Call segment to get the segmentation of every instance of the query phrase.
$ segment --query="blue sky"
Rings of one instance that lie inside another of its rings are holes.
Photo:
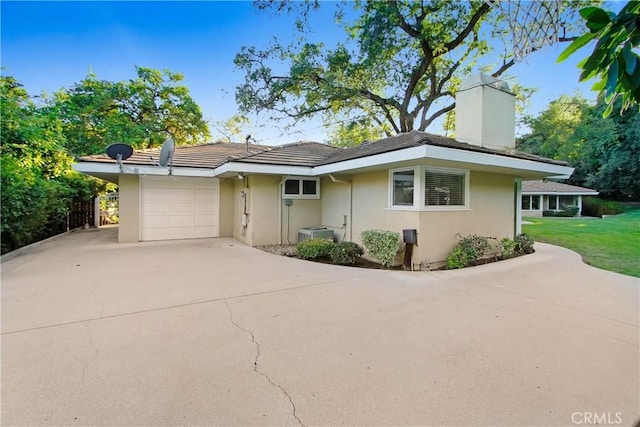
[[[236,85],[242,81],[244,75],[233,65],[233,58],[243,45],[266,47],[274,36],[287,40],[292,38],[293,27],[291,18],[256,12],[251,2],[240,1],[230,2],[51,2],[1,1],[1,52],[2,74],[15,76],[33,96],[43,92],[51,93],[81,80],[92,70],[101,79],[115,81],[134,78],[136,65],[182,73],[194,99],[201,106],[205,119],[211,122],[222,121],[236,112],[234,93]],[[578,70],[575,64],[585,51],[559,65],[555,62],[563,46],[553,46],[530,55],[525,62],[517,64],[510,72],[521,85],[538,88],[531,101],[528,113],[533,115],[545,108],[548,102],[563,94],[581,93],[590,100],[596,96],[589,89],[592,83],[578,84]],[[300,123],[295,129],[285,131],[259,117],[252,120],[252,124],[268,126],[261,128],[248,128],[258,141],[267,144],[280,144],[303,140],[327,141],[325,130],[318,121]],[[341,29],[333,23],[331,11],[327,7],[316,19],[321,29],[309,36],[332,45],[341,35]],[[442,133],[441,127],[436,125],[427,131]],[[212,129],[214,139],[221,135]]]

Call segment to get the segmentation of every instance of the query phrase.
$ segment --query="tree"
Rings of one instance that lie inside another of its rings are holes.
[[[128,81],[114,82],[99,80],[92,73],[69,89],[58,92],[50,106],[51,111],[61,118],[69,152],[78,155],[102,153],[109,144],[116,142],[123,142],[131,145],[135,148],[148,148],[160,146],[168,134],[172,135],[178,145],[183,145],[203,142],[210,137],[208,127],[202,116],[201,110],[189,94],[188,88],[179,84],[184,79],[181,74],[141,67],[136,67],[137,78]]]
[[[525,121],[532,131],[517,141],[517,148],[524,151],[560,160],[566,160],[575,170],[568,183],[597,189],[605,197],[622,200],[640,200],[640,168],[637,161],[640,155],[640,118],[635,111],[628,110],[621,114],[622,102],[618,101],[613,110],[616,114],[606,118],[601,115],[608,105],[601,100],[593,106],[580,96],[571,97],[564,95],[550,103],[548,107],[536,117],[527,117]]]
[[[617,127],[617,138],[611,140],[604,148],[601,158],[601,167],[593,174],[587,177],[586,184],[598,189],[603,196],[622,201],[640,201],[640,165],[638,161],[640,157],[640,117],[635,109],[628,109],[622,112],[622,102],[618,101],[613,109],[613,113],[610,117]],[[601,102],[594,114],[600,115],[609,106]]]
[[[587,7],[580,10],[580,14],[585,20],[589,32],[579,37],[562,52],[558,59],[559,63],[593,40],[598,40],[591,55],[578,65],[583,70],[580,76],[580,81],[588,80],[597,77],[598,81],[594,84],[593,89],[599,91],[599,96],[607,102],[608,106],[602,114],[606,117],[613,111],[617,98],[621,98],[621,112],[640,102],[640,56],[634,50],[640,46],[640,1],[632,0],[627,3],[618,14],[605,11],[597,7]]]
[[[67,154],[64,147],[65,138],[63,134],[61,121],[47,109],[38,108],[21,85],[15,78],[1,76],[0,81],[0,105],[2,112],[0,123],[0,133],[2,137],[2,145],[0,149],[0,180],[2,188],[0,195],[2,221],[0,227],[2,253],[15,249],[51,235],[64,224],[67,211],[72,200],[78,197],[88,198],[98,190],[97,182],[79,174],[71,169],[72,157]]]
[[[241,113],[269,112],[274,119],[287,118],[297,121],[320,114],[328,121],[356,117],[354,126],[358,127],[357,120],[365,116],[370,122],[365,125],[390,134],[416,129],[424,130],[436,120],[454,108],[454,94],[459,88],[462,78],[478,67],[476,63],[494,48],[486,41],[502,29],[502,17],[484,1],[457,2],[449,1],[411,1],[355,3],[356,20],[345,24],[348,39],[333,49],[326,49],[323,44],[304,41],[305,16],[318,4],[313,2],[302,3],[302,8],[283,2],[259,2],[259,8],[297,11],[300,15],[297,24],[303,35],[300,45],[284,46],[276,42],[269,48],[262,50],[246,46],[236,55],[235,65],[245,72],[245,82],[236,88],[236,97]],[[515,63],[513,55],[508,53],[501,57],[499,64],[490,69],[494,77],[503,76]],[[339,9],[338,18],[352,16]],[[275,71],[284,64],[287,70],[281,73]]]
[[[235,135],[238,135],[242,133],[245,126],[249,123],[249,119],[245,116],[239,115],[235,114],[237,115],[233,115],[226,120],[216,122],[213,126],[218,132],[224,136],[225,142],[232,143]]]

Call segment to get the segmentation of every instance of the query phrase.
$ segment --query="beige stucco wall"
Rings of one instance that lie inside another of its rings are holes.
[[[524,217],[542,217],[543,210],[523,210],[525,209],[521,210],[521,216]]]
[[[341,228],[343,216],[347,215],[346,239],[361,243],[360,233],[368,229],[382,229],[400,232],[413,228],[418,230],[418,245],[414,251],[414,263],[424,262],[433,265],[445,260],[447,254],[459,239],[458,234],[463,236],[471,234],[500,238],[507,237],[513,238],[515,214],[514,176],[471,171],[469,210],[430,211],[396,210],[388,208],[389,174],[388,169],[341,177],[346,183],[338,183],[326,178],[321,179],[321,200],[294,199],[290,208],[286,207],[280,191],[281,176],[251,175],[242,180],[231,179],[221,184],[221,234],[230,227],[235,238],[249,245],[256,246],[268,244],[287,243],[287,218],[289,231],[288,240],[292,244],[297,242],[297,229],[304,227],[324,225],[334,227],[334,236],[341,241],[345,231]],[[246,230],[242,228],[243,206],[242,191],[247,192],[247,210],[249,214]],[[351,217],[349,204],[350,191],[352,200]],[[282,233],[279,240],[278,229]],[[226,200],[230,201],[232,210]]]
[[[515,210],[514,177],[510,176],[471,171],[470,178],[470,209],[461,211],[420,211],[419,241],[419,247],[414,254],[414,264],[423,261],[429,264],[437,264],[445,260],[448,253],[457,242],[459,238],[457,234],[464,236],[474,234],[500,239],[504,237],[514,238],[515,225]]]
[[[119,177],[119,222],[118,241],[121,243],[130,243],[139,241],[140,216],[140,202],[139,175],[129,175],[121,174]]]
[[[402,233],[402,229],[417,229],[419,225],[419,212],[415,211],[388,210],[388,178],[389,174],[387,170],[372,172],[352,176],[353,190],[353,241],[361,244],[360,233],[368,229],[379,229],[395,231]]]
[[[277,213],[279,200],[278,185],[280,178],[276,176],[258,175],[251,175],[242,180],[233,179],[233,237],[248,245],[255,246],[278,243],[278,231]],[[242,225],[242,220],[244,207],[243,192],[246,192],[246,210],[248,214],[246,228]]]
[[[219,222],[219,237],[232,237],[234,234],[234,192],[235,186],[232,179],[220,179]]]
[[[287,244],[287,235],[289,243],[293,244],[297,242],[297,236],[299,228],[307,227],[322,226],[322,206],[323,200],[317,199],[292,199],[292,204],[288,207],[284,205],[284,200],[280,201],[282,208],[282,242]]]
[[[351,177],[341,177],[336,178],[346,182],[334,182],[329,178],[323,178],[321,181],[321,219],[322,225],[334,230],[334,237],[335,241],[350,240],[351,223],[349,203],[351,184]],[[343,225],[345,215],[347,218],[347,224],[345,228]]]

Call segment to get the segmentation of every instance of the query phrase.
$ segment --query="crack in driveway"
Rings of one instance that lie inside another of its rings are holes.
[[[231,323],[237,328],[250,336],[251,340],[256,348],[256,355],[254,361],[254,366],[253,368],[254,372],[263,377],[273,386],[279,389],[287,398],[292,408],[292,414],[301,427],[305,425],[303,423],[297,415],[297,409],[293,400],[286,389],[272,380],[269,375],[259,370],[258,360],[261,354],[260,345],[251,331],[243,327],[236,322],[233,317],[233,313],[229,305],[227,300],[224,300],[225,304],[229,313]]]
[[[98,356],[99,352],[94,340],[92,331],[91,326],[92,319],[86,322],[86,328],[90,344],[93,350],[93,354],[87,362],[82,370],[80,377],[75,387],[39,424],[41,426],[46,424],[58,411],[60,409],[64,407],[78,391],[83,384],[88,370],[91,364],[95,361]]]

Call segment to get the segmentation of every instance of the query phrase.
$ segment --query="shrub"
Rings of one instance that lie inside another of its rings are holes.
[[[529,254],[534,252],[533,246],[535,241],[527,233],[523,233],[516,236],[514,240],[515,244],[515,253],[520,254]]]
[[[489,250],[490,246],[488,237],[474,235],[470,235],[461,238],[458,243],[450,252],[447,257],[447,265],[450,269],[467,267],[479,260]]]
[[[324,238],[317,238],[315,239],[310,239],[299,242],[296,247],[296,251],[299,257],[306,259],[313,259],[321,257],[329,257],[331,249],[335,246],[334,242],[332,240]]]
[[[351,265],[355,263],[359,257],[363,255],[364,251],[362,247],[357,244],[353,242],[341,242],[334,245],[330,252],[330,256],[333,263],[343,265]]]
[[[543,216],[546,217],[575,217],[580,209],[576,206],[569,206],[564,208],[564,210],[558,211],[547,210],[543,211]]]
[[[616,215],[626,211],[626,206],[619,202],[603,200],[596,197],[584,197],[582,205],[582,211],[583,215],[600,217],[603,215]]]
[[[447,257],[447,268],[450,269],[464,268],[471,264],[468,252],[464,251],[460,246],[456,245],[450,252]]]
[[[400,241],[400,235],[398,232],[383,230],[366,230],[361,233],[361,238],[364,246],[369,254],[374,258],[380,262],[386,267],[390,267],[397,253]]]
[[[500,240],[501,252],[501,256],[504,258],[509,258],[513,256],[515,252],[516,243],[515,240],[506,237]]]

